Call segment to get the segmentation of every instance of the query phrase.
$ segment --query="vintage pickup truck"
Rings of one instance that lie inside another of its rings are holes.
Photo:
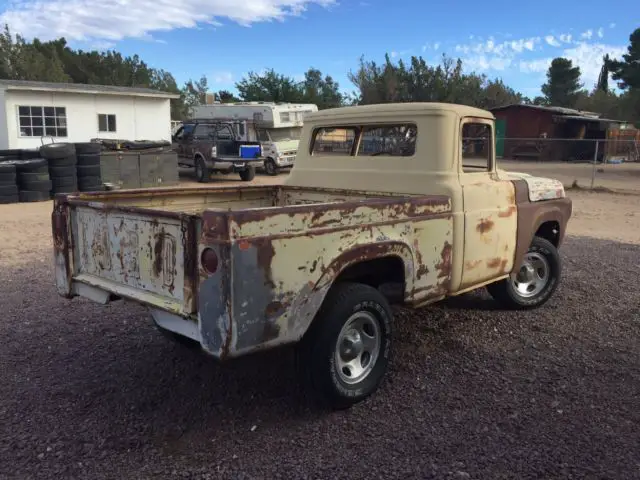
[[[317,112],[306,116],[295,166],[282,186],[213,187],[150,189],[58,195],[52,216],[57,291],[64,297],[82,296],[104,304],[120,297],[147,306],[156,326],[178,339],[187,339],[221,361],[281,345],[295,344],[301,374],[316,397],[332,408],[346,408],[374,393],[385,373],[392,345],[392,303],[416,308],[484,286],[505,307],[518,309],[538,307],[551,298],[561,278],[561,262],[558,253],[572,209],[561,182],[497,170],[494,152],[494,116],[487,111],[453,104],[419,103],[347,107]]]

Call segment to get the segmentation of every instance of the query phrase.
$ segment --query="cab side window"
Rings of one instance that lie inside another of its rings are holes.
[[[490,125],[479,123],[470,123],[463,124],[462,131],[462,167],[464,173],[473,173],[490,171],[491,167],[492,149],[492,130]]]

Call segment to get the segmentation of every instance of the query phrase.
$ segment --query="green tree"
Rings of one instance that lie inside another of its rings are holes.
[[[609,78],[609,73],[611,62],[610,56],[607,53],[603,58],[603,63],[596,86],[596,89],[603,92],[609,92],[608,82]]]
[[[582,88],[580,81],[581,72],[578,66],[574,67],[572,61],[561,57],[553,59],[547,73],[547,82],[540,88],[549,105],[566,107],[570,108],[574,107]]]
[[[303,92],[298,83],[291,77],[276,73],[272,68],[263,73],[249,72],[248,76],[236,83],[236,87],[243,101],[259,101],[280,102],[301,103],[303,100]]]
[[[408,65],[401,60],[395,65],[387,54],[383,65],[372,61],[366,61],[361,57],[358,70],[349,72],[349,78],[358,90],[350,97],[351,103],[368,104],[395,102],[444,102],[465,104],[487,109],[506,104],[524,102],[523,97],[499,80],[488,80],[485,76],[472,73],[464,73],[462,61],[443,56],[441,64],[434,66],[429,65],[422,57],[412,57]]]
[[[627,53],[622,55],[622,60],[617,60],[611,61],[610,67],[613,79],[618,81],[618,86],[624,90],[631,88],[636,89],[640,89],[640,28],[638,28],[629,36],[629,45],[627,48]]]
[[[343,104],[343,96],[339,90],[339,84],[334,81],[332,77],[327,75],[323,77],[321,72],[311,67],[305,74],[305,79],[302,83],[302,94],[304,103],[312,103],[317,105],[319,109],[338,107]]]
[[[232,103],[240,101],[240,99],[235,96],[232,92],[226,90],[222,90],[217,93],[217,97],[220,102],[223,103]]]

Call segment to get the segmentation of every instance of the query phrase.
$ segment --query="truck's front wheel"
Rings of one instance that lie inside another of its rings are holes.
[[[513,309],[529,309],[539,307],[549,300],[558,286],[561,274],[561,261],[556,247],[546,239],[535,236],[525,256],[518,272],[513,274],[508,278],[489,285],[487,289],[493,298],[506,307]]]
[[[277,176],[279,172],[278,167],[274,159],[269,157],[265,160],[264,165],[266,173],[271,176]]]
[[[333,409],[345,409],[363,400],[376,391],[386,372],[391,348],[391,326],[392,312],[386,299],[378,290],[367,285],[352,283],[339,283],[331,289],[312,325],[299,346],[298,357],[300,372],[318,400]]]

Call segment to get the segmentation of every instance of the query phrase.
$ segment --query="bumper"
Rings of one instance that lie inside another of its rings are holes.
[[[278,159],[276,159],[276,164],[279,168],[283,168],[292,167],[294,163],[295,159],[295,155],[290,157],[282,157]]]

